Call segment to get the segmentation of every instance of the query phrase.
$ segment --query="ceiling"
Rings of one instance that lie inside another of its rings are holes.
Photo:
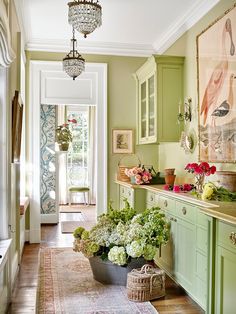
[[[187,30],[191,27],[216,4],[220,0],[130,0],[99,0],[102,7],[102,26],[96,30],[85,39],[76,31],[76,36],[78,40],[78,50],[82,53],[93,53],[140,56],[147,56],[153,53],[162,53],[169,47]],[[15,0],[16,8],[19,20],[23,27],[26,45],[26,49],[31,50],[50,51],[65,52],[69,49],[70,39],[72,36],[72,31],[71,27],[68,23],[68,0]]]

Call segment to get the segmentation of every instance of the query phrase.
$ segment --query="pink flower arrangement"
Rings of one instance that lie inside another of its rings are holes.
[[[187,171],[196,175],[204,175],[208,176],[215,173],[216,172],[216,168],[215,166],[211,166],[206,162],[202,162],[198,164],[196,163],[188,163],[185,168]]]
[[[139,166],[140,167],[135,167],[130,169],[126,168],[125,170],[125,174],[129,177],[133,178],[134,182],[133,183],[140,185],[141,184],[147,184],[151,182],[152,176],[150,172],[143,167]],[[132,183],[132,181],[130,182]]]
[[[164,185],[164,190],[168,191],[172,191],[176,193],[183,192],[187,192],[191,191],[194,187],[194,185],[193,184],[189,184],[185,183],[187,184],[177,185],[167,185],[169,184]]]

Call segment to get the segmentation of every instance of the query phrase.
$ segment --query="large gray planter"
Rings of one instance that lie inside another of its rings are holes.
[[[128,266],[120,266],[112,263],[108,261],[104,261],[99,257],[91,257],[93,258],[89,258],[90,265],[92,269],[94,279],[104,284],[120,285],[125,286],[126,286],[127,280],[127,274],[133,269],[142,267],[145,263],[146,262],[144,258],[132,259]]]

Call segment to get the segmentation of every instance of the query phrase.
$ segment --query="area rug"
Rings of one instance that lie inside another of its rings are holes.
[[[93,221],[61,221],[61,232],[64,233],[73,233],[76,228],[79,227],[83,227],[87,230],[90,230],[96,223]]]
[[[60,212],[63,213],[79,213],[83,211],[89,211],[94,210],[94,211],[96,210],[96,206],[92,206],[91,204],[91,206],[81,205],[74,205],[70,206],[66,205],[61,205],[60,208]]]
[[[107,314],[156,314],[157,312],[150,302],[136,303],[138,302],[132,302],[127,299],[125,287],[110,285],[104,285],[94,280],[88,259],[80,253],[73,252],[72,248],[43,248],[40,252],[40,260],[39,281],[37,299],[37,313],[44,314]]]

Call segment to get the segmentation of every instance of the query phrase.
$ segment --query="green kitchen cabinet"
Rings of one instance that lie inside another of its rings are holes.
[[[134,188],[130,187],[126,185],[119,184],[119,202],[120,208],[124,208],[125,204],[124,200],[127,199],[127,200],[132,208],[133,207],[137,212],[139,212],[143,211],[146,207],[146,191],[144,190],[138,190]]]
[[[215,283],[215,313],[220,314],[234,314],[236,311],[236,261],[236,226],[234,225],[228,224],[221,221],[217,221],[216,253],[216,260]]]
[[[175,142],[179,141],[180,135],[182,129],[181,125],[177,123],[178,107],[179,102],[183,100],[183,67],[184,59],[183,57],[161,56],[151,56],[143,66],[137,70],[135,74],[137,94],[137,144],[146,144],[162,142]]]

